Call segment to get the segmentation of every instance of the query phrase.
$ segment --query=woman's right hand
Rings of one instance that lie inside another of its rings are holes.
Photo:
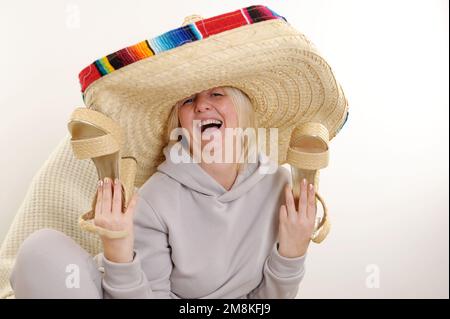
[[[122,188],[120,180],[117,179],[113,182],[110,178],[106,178],[102,181],[99,181],[97,193],[97,199],[95,209],[95,213],[94,224],[105,229],[115,231],[127,231],[128,235],[123,238],[112,239],[105,236],[100,236],[103,244],[105,258],[112,262],[121,263],[125,263],[132,262],[134,257],[134,244],[133,221],[134,210],[138,196],[136,192],[130,201],[126,211],[122,213]]]

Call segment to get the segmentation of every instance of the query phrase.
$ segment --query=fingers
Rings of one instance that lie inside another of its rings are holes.
[[[95,209],[95,215],[97,216],[101,214],[102,212],[102,199],[103,185],[103,181],[99,179],[97,189],[97,193]]]
[[[306,215],[307,207],[307,182],[305,178],[303,178],[300,184],[300,194],[298,208],[299,206],[298,214],[301,215]]]
[[[112,181],[110,178],[106,177],[103,182],[102,204],[102,214],[107,214],[112,212]]]
[[[126,214],[133,214],[135,210],[135,208],[138,198],[138,194],[136,191],[133,196],[128,205],[126,212]]]
[[[112,213],[115,215],[120,215],[122,212],[122,185],[119,179],[116,178],[114,181],[113,191],[112,208]]]
[[[286,184],[285,189],[285,197],[287,213],[288,217],[294,220],[297,216],[296,208],[295,207],[295,203],[293,195],[291,188],[289,184]]]
[[[106,177],[103,182],[103,186],[102,186],[99,191],[100,197],[99,195],[97,199],[97,203],[101,202],[101,205],[97,204],[96,207],[96,214],[98,209],[100,210],[100,214],[106,214],[108,213],[119,216],[123,213],[122,210],[122,184],[119,179],[115,179],[113,182],[111,178]],[[130,205],[133,203],[130,200]]]
[[[316,205],[315,194],[315,190],[313,185],[311,184],[309,184],[308,189],[308,194],[307,213],[307,217],[315,221],[317,209]]]
[[[279,214],[280,223],[281,221],[282,223],[287,221],[288,217],[288,215],[287,210],[285,205],[281,205],[280,207]]]

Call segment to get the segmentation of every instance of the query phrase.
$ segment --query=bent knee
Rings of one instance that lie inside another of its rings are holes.
[[[28,241],[29,242],[39,242],[52,240],[56,240],[68,237],[67,235],[60,231],[54,229],[48,228],[43,228],[38,230],[37,230],[30,234],[24,241],[24,243]]]
[[[66,235],[56,230],[44,228],[36,231],[31,234],[23,241],[18,250],[15,260],[10,279],[11,283],[15,280],[17,276],[22,277],[27,277],[31,273],[35,272],[49,255],[51,250],[62,241],[67,240]]]
[[[54,229],[44,228],[36,231],[29,235],[23,242],[19,248],[13,268],[22,273],[30,271],[34,272],[38,269],[41,270],[45,268],[51,269],[62,264],[76,263],[80,264],[86,261],[90,257],[89,253],[76,243],[73,239],[62,232]]]
[[[24,241],[20,247],[19,252],[24,251],[35,252],[45,250],[49,247],[62,241],[67,241],[65,240],[71,239],[68,236],[61,232],[56,230],[47,228],[43,228],[36,231],[29,235]]]
[[[43,228],[36,231],[29,235],[23,242],[20,247],[16,258],[16,262],[23,262],[30,263],[35,262],[40,257],[46,257],[50,254],[58,253],[58,250],[63,249],[63,247],[69,245],[73,245],[74,241],[70,237],[59,231],[52,229],[47,228]]]
[[[41,229],[32,233],[24,240],[19,249],[10,277],[10,283],[17,296],[56,296],[63,296],[67,292],[66,282],[68,274],[68,267],[74,265],[79,267],[80,280],[84,283],[92,281],[101,282],[94,263],[90,257],[89,253],[76,243],[72,238],[61,232],[53,229]],[[94,293],[98,294],[98,288],[93,288]],[[48,287],[44,292],[43,287]]]

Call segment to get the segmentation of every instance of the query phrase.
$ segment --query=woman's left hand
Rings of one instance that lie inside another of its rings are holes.
[[[294,197],[291,188],[288,184],[285,187],[285,195],[286,203],[280,207],[279,218],[279,246],[278,251],[281,256],[291,258],[300,257],[305,254],[309,245],[310,239],[313,233],[315,224],[316,212],[315,191],[312,184],[306,185],[306,180],[304,179],[300,184],[300,196],[298,204],[298,210],[296,209]]]

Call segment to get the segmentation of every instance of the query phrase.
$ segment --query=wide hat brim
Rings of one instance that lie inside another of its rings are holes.
[[[195,93],[217,86],[232,86],[240,89],[248,95],[254,107],[259,127],[268,128],[278,128],[278,158],[271,158],[281,164],[285,163],[287,151],[292,131],[302,123],[313,122],[321,123],[328,131],[330,140],[337,134],[347,119],[348,111],[348,104],[341,87],[328,64],[309,40],[283,19],[271,19],[225,31],[201,40],[186,44],[130,64],[100,78],[89,85],[83,94],[86,107],[99,111],[116,120],[123,129],[125,134],[124,155],[136,157],[138,164],[135,186],[139,187],[155,172],[156,168],[164,159],[162,151],[166,140],[165,136],[167,120],[174,104],[178,101]]]

